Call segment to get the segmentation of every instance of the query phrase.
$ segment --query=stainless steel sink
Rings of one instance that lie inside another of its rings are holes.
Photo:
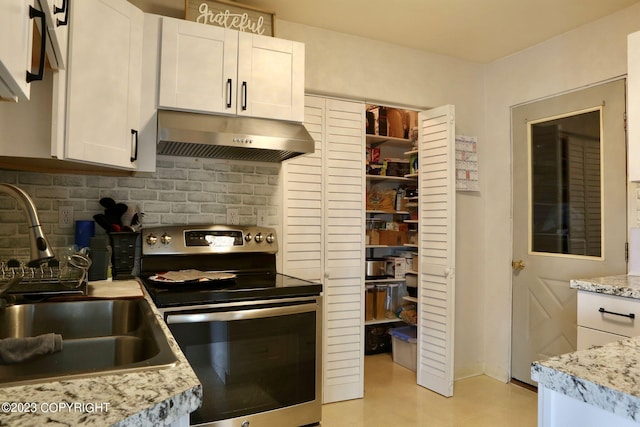
[[[15,364],[0,365],[0,385],[4,386],[99,375],[122,373],[139,370],[164,368],[174,365],[177,360],[147,300],[143,299],[105,300],[36,303],[10,306],[0,310],[0,338],[36,336],[52,332],[63,335],[63,351]]]

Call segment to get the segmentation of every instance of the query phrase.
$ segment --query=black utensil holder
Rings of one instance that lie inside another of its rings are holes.
[[[112,249],[112,276],[113,280],[123,280],[130,279],[135,277],[135,272],[138,243],[140,236],[140,232],[111,232],[109,236]]]

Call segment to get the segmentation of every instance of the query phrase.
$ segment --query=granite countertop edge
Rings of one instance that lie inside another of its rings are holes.
[[[121,427],[146,426],[163,426],[171,424],[179,418],[196,410],[202,403],[202,386],[146,291],[143,289],[143,297],[149,301],[178,360],[173,366],[113,375],[98,375],[91,377],[24,385],[0,387],[0,404],[7,402],[17,402],[30,404],[29,408],[25,408],[21,411],[5,411],[6,407],[1,406],[0,426],[11,425],[32,426],[61,425],[117,426]],[[71,409],[61,409],[57,405],[62,402],[76,405]],[[25,409],[36,409],[26,413]]]
[[[574,279],[570,281],[570,288],[603,294],[623,297],[636,299],[640,299],[640,276],[634,276],[625,274],[617,275],[597,277],[581,279]]]
[[[626,339],[608,344],[557,356],[543,361],[533,362],[531,370],[532,378],[541,386],[634,421],[640,421],[640,337]]]

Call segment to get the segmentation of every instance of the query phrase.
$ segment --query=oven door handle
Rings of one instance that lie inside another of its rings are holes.
[[[243,310],[220,312],[197,313],[177,314],[167,314],[166,319],[166,324],[195,323],[201,323],[215,321],[230,321],[262,318],[311,312],[318,310],[318,304],[306,304],[290,306],[262,308]]]

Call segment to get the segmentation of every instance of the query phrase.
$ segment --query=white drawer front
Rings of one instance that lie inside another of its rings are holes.
[[[627,337],[597,330],[580,326],[579,325],[577,332],[577,350],[587,349],[593,346],[599,346],[624,339],[628,338]]]
[[[640,336],[640,300],[607,295],[584,291],[578,292],[578,325],[627,337]]]

